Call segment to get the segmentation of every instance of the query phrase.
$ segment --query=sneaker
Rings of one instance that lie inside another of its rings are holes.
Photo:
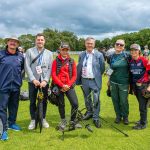
[[[45,128],[49,128],[49,125],[47,121],[45,120],[47,119],[43,119],[43,127]]]
[[[67,123],[66,119],[62,119],[61,121],[56,128],[56,130],[60,130],[61,131],[65,130]]]
[[[69,126],[69,131],[75,130],[75,124],[77,124],[73,121],[70,121]]]
[[[123,118],[123,123],[126,125],[130,124],[129,123],[128,117],[124,117],[126,118]]]
[[[136,130],[141,130],[146,128],[146,124],[142,125],[143,124],[138,124],[132,128]]]
[[[31,120],[30,125],[29,123],[28,129],[31,130],[35,129],[35,120]]]
[[[16,124],[11,124],[13,125],[9,125],[8,129],[10,129],[16,131],[20,131],[21,130],[20,126],[19,126]]]
[[[119,124],[121,122],[121,118],[117,117],[114,122],[117,124]]]
[[[76,123],[75,126],[75,128],[82,128],[82,125],[78,123]]]
[[[1,136],[1,140],[4,141],[8,140],[8,135],[7,131],[4,131]]]

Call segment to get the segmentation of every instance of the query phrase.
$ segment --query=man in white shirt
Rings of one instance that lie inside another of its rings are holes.
[[[83,119],[86,120],[93,118],[93,122],[96,127],[100,129],[101,125],[99,118],[100,106],[100,99],[99,99],[102,82],[102,74],[104,73],[105,67],[104,58],[102,54],[93,48],[95,48],[95,39],[91,37],[88,37],[85,41],[85,43],[86,51],[82,52],[79,56],[79,62],[77,68],[77,79],[76,84],[82,86],[82,88],[84,96],[85,104],[87,111]],[[92,98],[91,98],[92,96],[90,95],[93,95],[93,101]]]

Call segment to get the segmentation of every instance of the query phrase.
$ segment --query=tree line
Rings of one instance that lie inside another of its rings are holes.
[[[46,41],[45,48],[49,49],[52,51],[56,51],[58,48],[61,42],[64,41],[69,43],[72,50],[75,51],[81,51],[85,49],[85,44],[84,46],[85,39],[83,38],[78,38],[73,32],[67,31],[63,31],[61,32],[55,29],[55,30],[48,28],[47,28],[43,30],[43,34],[45,35]],[[143,29],[137,32],[123,34],[115,36],[112,38],[106,38],[103,40],[96,40],[96,48],[101,48],[105,47],[107,50],[110,46],[114,46],[116,40],[119,39],[124,39],[126,43],[126,49],[128,50],[131,44],[136,43],[141,45],[142,49],[143,49],[145,45],[148,45],[150,48],[150,30],[148,27],[147,29]],[[27,35],[22,35],[18,37],[21,42],[21,45],[25,50],[29,48],[34,46],[35,36],[36,35],[29,34],[25,34]],[[5,47],[5,43],[3,38],[0,38],[0,49],[2,49]]]

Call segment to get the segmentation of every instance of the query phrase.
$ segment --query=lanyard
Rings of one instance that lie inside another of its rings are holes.
[[[84,67],[87,67],[87,62],[89,57],[90,56],[86,54]]]
[[[39,58],[38,61],[38,65],[41,65],[42,63],[43,53],[42,53]]]

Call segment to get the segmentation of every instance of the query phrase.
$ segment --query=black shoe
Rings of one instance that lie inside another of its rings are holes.
[[[69,131],[75,130],[75,123],[76,125],[75,121],[70,121],[69,126]]]
[[[136,125],[141,123],[141,121],[139,120],[135,122]]]
[[[138,124],[145,124],[146,123],[147,125],[148,121],[147,121],[143,123],[139,120],[140,121],[135,122],[136,126]]]
[[[93,115],[86,114],[87,115],[83,116],[83,120],[88,120],[93,117],[91,116]]]
[[[127,125],[129,124],[128,117],[124,117],[126,118],[123,118],[123,122],[126,126]]]
[[[146,128],[146,124],[142,125],[143,124],[138,124],[132,128],[136,130],[141,130]]]
[[[117,124],[119,124],[121,122],[121,118],[117,117],[114,122]]]
[[[96,128],[100,128],[101,126],[101,124],[99,120],[93,120],[93,122]]]

